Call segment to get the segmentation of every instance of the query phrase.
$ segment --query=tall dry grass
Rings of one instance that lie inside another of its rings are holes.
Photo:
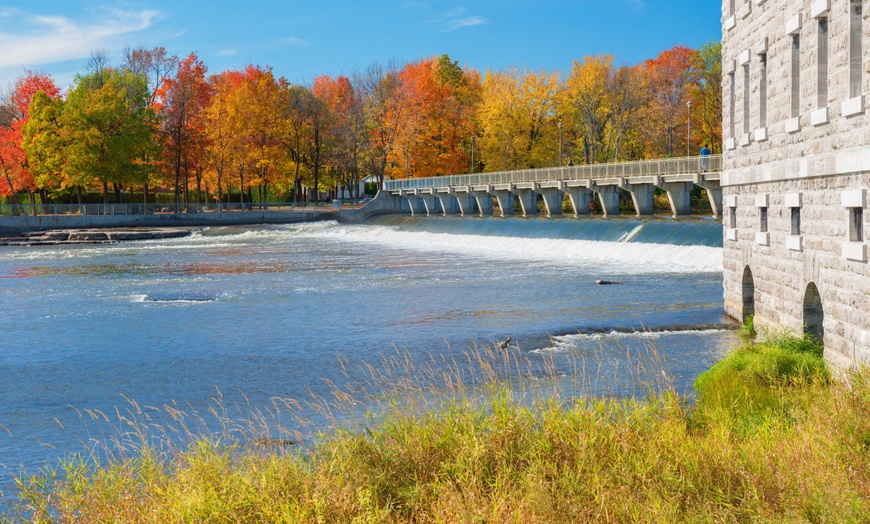
[[[847,383],[830,380],[817,344],[784,336],[764,343],[745,343],[698,380],[698,402],[692,405],[669,389],[666,378],[651,384],[646,397],[620,395],[637,387],[632,375],[605,397],[576,395],[581,386],[565,387],[562,364],[550,359],[536,364],[513,349],[475,348],[457,362],[437,355],[419,363],[401,350],[364,370],[365,378],[309,401],[309,407],[333,421],[333,427],[299,450],[283,444],[262,413],[240,425],[226,419],[224,431],[201,436],[193,429],[156,430],[129,417],[127,440],[104,460],[91,456],[65,460],[58,469],[20,481],[19,497],[10,521],[57,522],[644,522],[866,522],[870,516],[870,371],[854,370]],[[182,448],[159,445],[171,431],[189,431],[189,444]],[[655,356],[634,361],[646,377],[655,376]],[[611,368],[586,361],[571,363],[575,371]]]

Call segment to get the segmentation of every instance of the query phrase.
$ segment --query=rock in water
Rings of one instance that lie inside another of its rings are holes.
[[[606,280],[597,280],[596,279],[595,284],[600,285],[619,285],[624,284],[621,282]]]

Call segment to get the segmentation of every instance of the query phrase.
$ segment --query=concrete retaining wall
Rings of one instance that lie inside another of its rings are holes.
[[[0,217],[0,236],[13,236],[24,232],[56,229],[112,228],[119,227],[198,227],[236,225],[271,224],[282,224],[339,219],[339,213],[319,210],[315,211],[293,210],[291,211],[250,211],[234,213],[161,214],[137,215],[61,215],[39,216],[8,216]]]
[[[386,191],[380,191],[374,199],[359,209],[342,209],[339,214],[338,221],[345,223],[359,223],[372,216],[384,214],[407,214],[411,213],[411,209],[407,199],[395,196]]]

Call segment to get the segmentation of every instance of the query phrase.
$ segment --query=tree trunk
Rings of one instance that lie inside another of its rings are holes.
[[[203,199],[201,181],[202,183],[202,173],[201,168],[197,168],[196,176],[197,196],[198,196],[197,201],[203,204]]]
[[[107,181],[103,181],[103,201],[104,205],[108,205],[109,204],[109,200],[108,191],[109,193],[108,187],[108,183]]]
[[[219,214],[222,209],[222,199],[223,195],[222,186],[222,167],[218,167],[217,172],[217,188],[218,194],[217,207]]]
[[[81,187],[82,186],[78,185],[74,187],[76,187],[76,191],[77,201],[78,205],[81,206],[83,202],[82,201]]]

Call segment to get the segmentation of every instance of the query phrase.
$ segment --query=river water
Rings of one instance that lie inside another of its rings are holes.
[[[470,348],[512,338],[512,347],[534,366],[548,362],[569,379],[592,384],[583,374],[613,375],[631,349],[655,347],[660,362],[679,392],[690,394],[694,377],[722,355],[734,337],[722,327],[721,224],[711,220],[429,218],[385,217],[357,226],[329,222],[284,226],[209,228],[189,238],[98,246],[13,247],[0,250],[0,482],[109,438],[131,406],[167,406],[207,412],[219,395],[222,405],[257,411],[275,406],[274,399],[303,399],[328,394],[330,386],[348,381],[347,370],[397,352],[420,358],[430,355],[461,361]],[[614,391],[604,386],[583,393],[606,394]],[[619,281],[620,285],[595,285],[596,280]],[[111,421],[107,430],[100,414]]]

